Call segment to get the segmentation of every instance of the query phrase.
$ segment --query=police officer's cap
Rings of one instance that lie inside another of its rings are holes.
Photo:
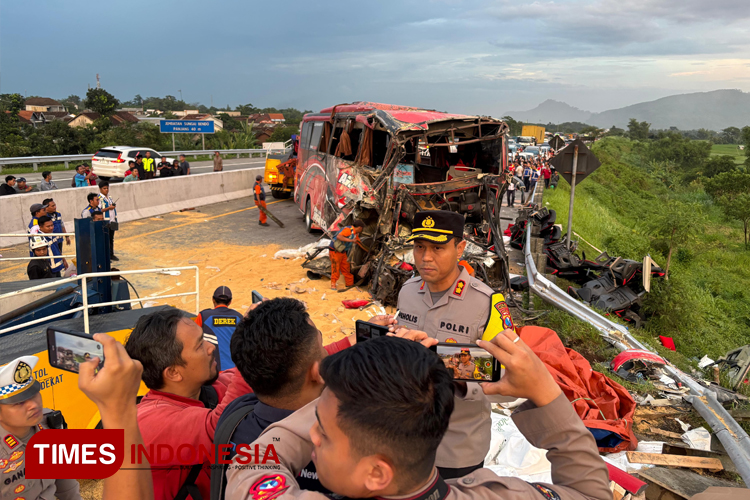
[[[463,240],[463,233],[465,222],[464,216],[458,213],[444,210],[433,210],[431,211],[420,211],[414,216],[412,233],[407,241],[411,241],[417,239],[423,239],[434,243],[441,244],[446,243],[455,237],[459,240]]]
[[[33,369],[39,360],[36,356],[22,356],[12,361],[0,369],[0,404],[5,404],[7,405],[19,403],[27,400],[39,393],[41,389],[40,383],[33,378]]]

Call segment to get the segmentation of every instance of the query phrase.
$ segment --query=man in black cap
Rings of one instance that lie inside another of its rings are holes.
[[[442,342],[472,344],[482,338],[489,319],[494,292],[488,285],[470,275],[466,268],[458,265],[467,243],[464,239],[464,216],[454,211],[420,211],[414,216],[412,233],[408,241],[414,241],[414,259],[419,275],[407,281],[400,291],[397,305],[398,317],[378,316],[370,320],[383,325],[397,322],[398,326],[422,331]],[[477,385],[462,383],[456,387],[455,406],[448,430],[437,453],[436,464],[443,478],[461,477],[481,467],[489,448],[491,431],[490,402]]]
[[[222,371],[234,368],[230,350],[230,341],[238,323],[244,316],[240,313],[228,307],[232,301],[232,292],[227,286],[220,286],[215,290],[212,299],[215,308],[201,311],[195,321],[203,330],[205,339],[217,346],[216,357],[218,369]]]
[[[47,205],[36,203],[31,205],[30,210],[32,218],[28,226],[28,232],[31,234],[35,234],[39,232],[38,223],[38,219],[43,216],[47,215]]]
[[[22,177],[16,178],[16,182],[15,189],[18,193],[25,193],[35,191],[37,190],[33,187],[28,185],[26,179]]]
[[[80,500],[79,483],[74,479],[26,479],[25,469],[27,460],[25,456],[26,446],[35,433],[41,430],[50,428],[47,417],[52,411],[42,407],[41,384],[33,378],[33,370],[39,360],[36,356],[23,356],[12,361],[0,369],[0,437],[0,467],[3,471],[3,480],[0,484],[0,498],[5,499],[21,498],[31,500],[57,498],[61,500]],[[54,428],[63,428],[60,424]]]

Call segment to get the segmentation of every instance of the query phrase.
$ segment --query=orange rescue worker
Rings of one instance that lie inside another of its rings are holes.
[[[256,206],[266,209],[265,194],[262,184],[263,176],[259,175],[256,178],[256,182],[254,188],[254,197]],[[259,209],[259,225],[264,226],[268,226],[266,213],[262,210]]]
[[[346,287],[352,287],[354,284],[354,277],[350,271],[350,265],[348,259],[348,253],[351,248],[353,243],[357,240],[358,234],[362,232],[364,225],[363,220],[355,219],[352,226],[345,226],[336,233],[329,246],[329,255],[331,263],[331,289],[336,290],[340,274],[344,275]]]

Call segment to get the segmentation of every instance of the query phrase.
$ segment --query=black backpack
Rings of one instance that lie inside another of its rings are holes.
[[[233,411],[227,418],[222,420],[219,426],[217,426],[214,437],[214,446],[218,446],[222,444],[230,444],[233,435],[239,425],[248,415],[254,411],[254,404],[247,404]],[[225,474],[228,466],[225,464],[212,470],[210,489],[210,500],[224,500],[225,496],[226,480]]]
[[[202,496],[195,483],[203,467],[203,463],[199,463],[192,466],[189,474],[186,480],[183,484],[175,497],[175,500],[186,500],[189,494],[193,500],[203,500]],[[199,398],[206,408],[215,409],[219,402],[217,390],[212,386],[202,386]]]

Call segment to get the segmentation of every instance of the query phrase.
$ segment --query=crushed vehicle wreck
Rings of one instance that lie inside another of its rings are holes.
[[[500,229],[500,201],[507,185],[507,125],[502,121],[486,117],[459,115],[408,107],[365,102],[339,105],[306,115],[302,122],[294,200],[304,215],[308,232],[319,228],[330,235],[341,226],[360,218],[366,225],[350,256],[352,271],[363,283],[369,280],[372,296],[383,304],[395,304],[401,285],[413,275],[412,245],[406,243],[414,215],[420,210],[452,210],[466,216],[465,236],[469,242],[463,258],[473,269],[477,276],[494,289],[505,290],[509,283],[507,259]],[[318,258],[315,251],[302,266],[319,275],[330,275],[328,258]]]

